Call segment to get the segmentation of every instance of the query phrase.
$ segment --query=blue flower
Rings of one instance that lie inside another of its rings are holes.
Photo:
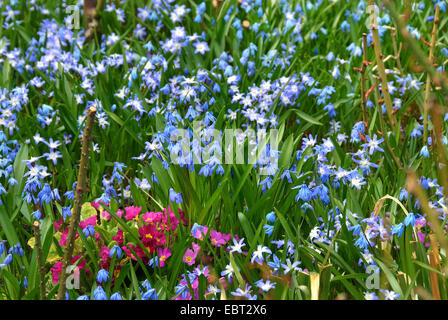
[[[368,246],[368,242],[366,238],[363,233],[361,233],[359,238],[355,241],[355,246],[356,246],[361,249],[366,249]]]
[[[41,214],[40,210],[35,210],[37,211],[32,212],[32,214],[31,214],[34,219],[39,220],[41,219]]]
[[[94,299],[97,300],[107,300],[108,298],[105,291],[104,290],[101,286],[98,286],[94,291]]]
[[[152,287],[149,281],[148,280],[147,278],[144,282],[143,280],[142,286],[147,290],[153,289],[152,288]]]
[[[13,253],[20,256],[23,256],[23,250],[20,244],[21,243],[16,243],[18,244],[14,245],[13,249]]]
[[[111,249],[109,253],[109,257],[111,257],[111,258],[115,255],[119,258],[120,258],[122,253],[122,249],[117,245],[114,245]]]
[[[150,289],[141,296],[142,300],[158,300],[158,296],[156,290],[154,289]]]
[[[111,294],[110,300],[123,300],[123,299],[120,293],[118,292],[114,293],[112,296]]]
[[[71,217],[71,208],[69,207],[63,207],[62,210],[63,219],[65,220],[68,218],[66,217]]]
[[[300,199],[304,201],[310,201],[312,198],[313,194],[306,184],[302,184],[299,188],[300,188],[298,193],[295,199],[297,201]],[[297,188],[298,187],[294,187],[293,189]]]
[[[183,201],[182,197],[180,193],[176,193],[173,188],[170,188],[169,191],[169,196],[170,202],[176,202],[178,204],[183,203]]]
[[[427,146],[425,146],[427,145],[423,146],[420,152],[420,156],[422,156],[428,158],[429,156],[429,151]]]
[[[372,139],[368,134],[366,137],[367,141],[368,142],[362,145],[360,145],[364,148],[369,148],[369,153],[371,156],[374,152],[378,151],[383,152],[385,151],[380,147],[379,146],[380,143],[384,141],[384,139],[382,138],[378,140],[377,141],[377,136],[375,133]]]
[[[267,224],[266,224],[262,227],[265,229],[265,233],[270,236],[271,236],[274,230],[274,226]]]
[[[392,235],[397,234],[397,235],[399,238],[402,234],[404,230],[405,225],[403,223],[399,223],[399,224],[393,227],[392,230]]]
[[[344,20],[341,24],[340,29],[345,32],[349,32],[350,30],[350,24],[346,21]]]
[[[355,225],[348,228],[349,231],[353,231],[353,236],[359,236],[361,233],[361,225],[357,224],[359,225]]]
[[[99,270],[99,271],[97,275],[97,282],[101,283],[102,282],[107,282],[109,278],[109,272],[104,269],[103,269]]]
[[[267,262],[268,266],[272,268],[273,270],[273,274],[277,274],[279,270],[281,267],[281,262],[275,254],[272,255],[273,261],[271,261]]]
[[[407,226],[409,226],[409,223],[413,228],[415,225],[415,217],[414,213],[410,212],[412,213],[409,213],[409,215],[407,215],[404,221],[404,224]]]
[[[7,265],[11,264],[13,258],[11,253],[10,253],[7,255],[6,256],[3,262],[3,265]]]
[[[403,188],[403,190],[402,188],[399,195],[399,199],[401,202],[404,198],[405,199],[407,200],[409,196],[408,192],[407,190]]]
[[[157,256],[149,260],[148,265],[149,266],[154,268],[155,267],[159,267],[159,261]]]
[[[271,212],[266,215],[266,217],[267,221],[271,223],[275,223],[276,219],[276,215],[275,215],[274,211]]]
[[[4,243],[5,241],[3,240],[1,241],[0,242],[0,257],[6,250],[6,248]]]
[[[83,229],[83,232],[86,238],[90,236],[94,236],[95,234],[95,230],[94,226],[89,225],[87,226]]]
[[[83,295],[79,296],[76,300],[90,300],[89,296],[87,295]]]

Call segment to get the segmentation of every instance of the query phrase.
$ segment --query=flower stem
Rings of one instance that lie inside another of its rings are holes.
[[[397,123],[393,114],[393,110],[392,101],[389,92],[387,80],[387,76],[384,65],[383,58],[378,30],[378,26],[372,24],[371,28],[374,45],[374,48],[377,65],[378,71],[380,78],[382,87],[381,89],[384,99],[389,120],[394,130],[394,132],[397,127]],[[369,5],[374,6],[375,4],[375,0],[369,0]]]
[[[67,239],[67,245],[65,249],[62,272],[57,296],[57,300],[61,300],[65,298],[67,274],[66,271],[72,260],[76,232],[79,225],[82,202],[82,198],[87,181],[87,175],[89,159],[90,143],[94,120],[96,112],[96,108],[90,106],[88,113],[85,128],[83,134],[83,141],[81,153],[80,165],[75,193],[73,212],[70,221]]]
[[[367,107],[366,86],[366,72],[368,60],[367,59],[367,34],[363,33],[362,38],[363,36],[363,59],[361,71],[361,97],[362,105],[363,117],[364,125],[367,125],[368,120]]]
[[[424,123],[423,138],[424,144],[428,143],[427,142],[428,132],[428,127],[429,117],[428,113],[431,88],[431,78],[430,74],[427,74],[425,92],[425,97],[423,109],[423,125]],[[436,37],[437,29],[439,21],[439,6],[437,3],[436,7],[433,27],[431,37],[429,59],[430,64],[433,64],[434,58],[434,50],[436,41]]]
[[[397,25],[399,31],[404,39],[410,50],[421,65],[428,73],[431,77],[434,84],[439,85],[446,91],[448,90],[448,78],[436,70],[423,51],[420,47],[417,41],[410,34],[406,28],[405,24],[401,18],[393,2],[389,0],[383,0],[383,2],[389,10],[389,12],[391,17]]]
[[[85,35],[87,41],[92,40],[98,32],[99,26],[99,17],[98,12],[100,12],[105,4],[105,0],[84,0],[84,10],[86,29]]]
[[[378,79],[375,79],[376,85],[376,94],[377,100],[378,116],[380,124],[380,128],[383,136],[387,151],[388,151],[393,160],[395,164],[399,170],[403,169],[403,166],[399,158],[395,155],[393,150],[389,143],[389,139],[386,128],[384,122],[381,107],[379,102],[380,100],[380,95],[378,87]]]
[[[46,293],[45,292],[45,269],[44,264],[42,258],[42,249],[41,242],[40,225],[38,221],[35,221],[33,224],[34,233],[35,241],[36,252],[38,267],[39,274],[39,278],[40,284],[39,282],[40,292],[40,298],[41,300],[45,300]]]
[[[444,146],[442,141],[443,129],[443,122],[442,118],[444,113],[442,109],[434,100],[430,100],[427,107],[431,112],[435,135],[436,139],[437,153],[437,158],[436,165],[441,181],[441,183],[444,188],[444,192],[445,198],[448,198],[448,181],[447,160]]]

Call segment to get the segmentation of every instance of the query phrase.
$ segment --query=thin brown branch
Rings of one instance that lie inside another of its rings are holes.
[[[361,98],[362,103],[363,119],[364,125],[367,125],[368,121],[367,107],[366,86],[366,71],[368,62],[367,53],[368,48],[367,43],[367,34],[364,33],[362,36],[363,38],[363,59],[361,71]]]
[[[378,29],[377,25],[372,25],[371,30],[373,39],[375,55],[379,74],[381,82],[381,89],[386,107],[387,112],[389,120],[394,130],[394,132],[397,127],[397,123],[393,114],[393,107],[392,102],[389,91],[387,80],[387,76],[383,60],[383,56],[381,46]],[[369,0],[369,6],[375,6],[375,1],[373,0]]]
[[[406,27],[405,22],[401,18],[397,10],[393,1],[387,0],[383,0],[383,2],[389,10],[389,13],[391,17],[397,25],[397,27],[409,48],[412,52],[417,61],[421,64],[422,68],[426,70],[430,75],[434,84],[438,86],[441,86],[444,90],[448,91],[448,79],[445,75],[440,73],[436,70],[423,51],[420,47],[418,43],[410,34]]]
[[[87,175],[89,160],[90,144],[93,126],[96,112],[96,108],[90,106],[88,113],[85,128],[83,134],[83,136],[80,165],[75,193],[73,212],[70,221],[67,239],[67,245],[65,249],[63,263],[62,273],[58,290],[57,299],[61,300],[65,298],[66,286],[66,281],[68,277],[66,272],[67,268],[71,263],[74,249],[75,236],[79,225],[83,195],[87,181]]]
[[[439,213],[429,205],[428,199],[421,185],[419,184],[416,172],[410,169],[409,169],[407,173],[406,185],[406,189],[417,197],[419,201],[421,209],[425,212],[439,243],[444,250],[448,253],[448,239],[443,230],[439,221]]]
[[[36,253],[38,266],[39,282],[40,293],[40,297],[41,301],[46,299],[45,286],[45,269],[43,261],[42,252],[40,228],[40,225],[38,221],[35,221],[33,224],[35,243]]]
[[[86,30],[85,32],[86,40],[89,41],[95,38],[95,35],[98,35],[99,31],[99,13],[102,9],[105,3],[105,0],[84,0],[84,11]]]
[[[425,97],[423,109],[423,125],[424,123],[423,138],[424,144],[428,143],[427,142],[428,132],[428,125],[429,119],[428,112],[430,100],[431,86],[431,75],[427,74],[426,84],[425,89]],[[434,51],[436,40],[437,29],[439,22],[439,6],[437,3],[435,14],[433,27],[431,35],[430,49],[429,58],[429,63],[433,65],[434,59]]]
[[[448,199],[448,176],[447,161],[445,149],[443,145],[442,138],[443,132],[443,123],[442,119],[444,115],[442,108],[431,99],[428,104],[428,108],[431,112],[435,135],[436,139],[437,155],[437,170],[439,174],[443,188],[445,199]]]

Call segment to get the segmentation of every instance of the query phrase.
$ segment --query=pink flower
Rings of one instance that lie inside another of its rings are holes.
[[[83,221],[81,221],[79,225],[81,229],[83,229],[88,226],[95,226],[97,221],[97,217],[98,216],[94,215]]]
[[[69,232],[64,232],[66,233],[61,234],[61,237],[59,243],[60,246],[65,246],[66,244],[68,233]]]
[[[218,247],[225,244],[226,242],[226,241],[221,233],[216,231],[217,230],[213,230],[210,235],[210,239],[212,244]]]
[[[193,237],[197,238],[195,239],[203,240],[205,235],[206,235],[208,231],[208,227],[206,226],[202,226],[204,227],[197,228],[193,234]]]
[[[120,218],[122,218],[122,216],[124,212],[123,210],[119,209],[118,209],[116,213],[116,215]]]
[[[188,222],[185,217],[185,213],[179,208],[178,210],[180,218],[181,218],[182,223],[185,227],[188,226]]]
[[[111,260],[109,256],[110,250],[107,246],[102,246],[100,253],[101,263],[100,261],[100,266],[105,269],[109,269],[110,264],[110,260]]]
[[[149,249],[150,253],[154,252],[158,246],[163,246],[166,242],[166,237],[163,232],[159,231],[155,225],[151,224],[147,225],[145,225],[139,228],[139,233],[142,243]]]
[[[197,244],[193,242],[193,244],[192,242],[193,251],[196,255],[198,254],[200,249],[200,245]]]
[[[111,215],[106,210],[102,210],[101,213],[101,218],[106,219],[104,220],[110,221],[111,219]]]
[[[170,206],[168,206],[168,210],[166,209],[164,209],[164,213],[162,217],[162,221],[164,225],[164,229],[166,230],[170,229],[166,226],[170,226],[173,231],[176,229],[179,222],[179,221],[175,214],[171,211]],[[168,216],[169,214],[169,218],[168,220]]]
[[[62,261],[58,261],[51,267],[52,279],[52,283],[55,284],[59,282],[59,278],[62,271],[63,266],[63,262]],[[78,265],[78,270],[83,270],[86,264],[86,260],[84,258]],[[72,264],[74,264],[80,259],[82,259],[82,256],[78,255],[74,255],[72,258]],[[86,268],[86,273],[90,272]]]
[[[189,248],[186,251],[185,256],[184,254],[183,260],[184,262],[191,266],[195,263],[195,260],[197,255],[194,251]]]
[[[62,270],[63,262],[61,261],[57,262],[56,262],[50,270],[51,270],[52,276],[52,283],[55,284],[59,282],[59,277]]]
[[[422,219],[416,219],[416,227],[423,228],[421,227],[425,227],[426,223],[426,222],[425,218],[420,218]]]
[[[123,231],[119,228],[118,227],[117,235],[112,237],[112,240],[116,241],[119,244],[123,244],[124,239],[123,235]]]
[[[228,234],[224,234],[223,232],[222,237],[226,242],[229,242],[231,238],[231,234],[230,233]]]
[[[125,217],[128,221],[129,220],[137,219],[140,212],[142,208],[140,207],[132,206],[130,206],[125,208],[126,213]]]
[[[418,230],[417,234],[420,241],[420,242],[424,243],[425,241],[425,234],[419,231]]]
[[[54,221],[54,226],[56,230],[56,231],[60,231],[61,226],[65,223],[64,222],[62,218],[59,221],[55,222]]]
[[[92,205],[95,209],[100,210],[101,206],[100,204],[94,201],[92,201],[91,203],[90,201],[91,207]]]
[[[169,248],[159,248],[159,258],[160,266],[163,267],[165,266],[165,263],[168,258],[172,255]]]
[[[142,217],[143,221],[147,223],[148,224],[154,223],[158,223],[160,220],[161,222],[162,214],[161,212],[146,212]]]

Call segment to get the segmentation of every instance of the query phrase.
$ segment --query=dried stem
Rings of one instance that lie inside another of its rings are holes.
[[[89,159],[90,143],[94,120],[96,112],[96,108],[90,106],[88,113],[85,128],[83,134],[83,141],[81,155],[80,165],[75,193],[73,212],[70,221],[67,239],[67,245],[65,249],[62,272],[57,297],[58,301],[64,299],[66,290],[66,281],[68,276],[66,271],[72,260],[75,238],[76,233],[79,225],[82,202],[82,198],[87,181],[87,175]]]
[[[430,272],[430,279],[432,295],[435,300],[441,300],[440,291],[437,272],[431,271]],[[437,267],[437,262],[438,257],[436,257],[436,252],[435,254],[434,250],[430,250],[429,253],[430,266],[435,269],[439,269]]]
[[[406,0],[405,3],[404,11],[404,15],[403,18],[407,21],[409,20],[412,12],[412,0]]]
[[[398,169],[403,169],[403,166],[400,160],[394,153],[389,143],[389,140],[383,118],[382,113],[381,107],[379,102],[380,100],[380,95],[378,87],[378,79],[375,79],[376,85],[376,94],[377,100],[378,116],[380,124],[380,128],[383,136],[386,147],[387,150],[392,158]]]
[[[432,116],[432,121],[434,126],[434,130],[436,138],[437,154],[437,169],[444,189],[444,193],[445,199],[448,199],[448,181],[447,160],[446,156],[445,149],[442,142],[442,135],[443,125],[442,118],[444,114],[442,108],[431,99],[429,102],[428,108],[431,112]]]
[[[383,0],[383,2],[389,10],[390,15],[396,24],[399,30],[405,41],[416,58],[422,66],[429,74],[431,76],[432,80],[435,85],[440,85],[444,90],[448,90],[448,78],[438,72],[433,66],[423,51],[420,47],[418,43],[410,34],[406,28],[405,24],[401,18],[393,2],[389,0]]]
[[[40,225],[38,221],[35,221],[33,224],[35,243],[36,252],[38,267],[39,277],[40,297],[41,301],[46,299],[45,286],[45,269],[44,264],[42,258],[42,249],[41,242]]]
[[[448,251],[448,239],[444,233],[438,218],[439,214],[437,211],[430,207],[426,194],[422,187],[418,182],[417,174],[413,170],[409,169],[407,173],[406,188],[409,192],[415,195],[419,200],[420,205],[424,212],[426,213],[432,228],[442,248],[444,248],[447,253]]]
[[[387,75],[385,70],[379,35],[377,27],[378,26],[372,25],[371,28],[374,45],[374,48],[377,65],[382,87],[381,89],[386,107],[389,120],[394,130],[394,132],[397,127],[397,123],[393,114],[393,106],[388,87],[387,79]],[[374,6],[376,2],[373,0],[369,0],[369,5]]]
[[[400,60],[400,54],[401,48],[401,46],[399,51],[398,49],[396,39],[396,30],[397,29],[393,28],[391,30],[391,37],[393,45],[394,52],[395,58],[397,65],[398,70],[400,71],[400,75],[403,76],[403,71]]]
[[[439,252],[439,244],[435,235],[430,233],[429,237],[433,254],[434,261],[431,265],[435,270],[441,271],[441,260]],[[442,281],[442,288],[444,292],[446,292],[446,288],[445,281]],[[438,274],[434,272],[435,276],[436,274],[437,279],[439,279],[439,275]],[[439,283],[437,281],[437,287]],[[444,280],[443,278],[442,276],[442,280]]]
[[[428,126],[429,118],[428,113],[430,96],[431,88],[431,77],[428,73],[427,75],[425,91],[425,97],[423,109],[423,122],[424,126],[423,135],[423,140],[425,144],[427,143],[428,131]],[[439,6],[437,3],[436,7],[433,27],[431,35],[430,49],[429,58],[429,63],[432,65],[434,61],[434,50],[436,42],[436,37],[437,29],[439,22]]]
[[[84,0],[84,10],[86,29],[85,34],[87,42],[88,41],[92,40],[99,31],[99,17],[98,12],[100,12],[105,4],[105,0]]]
[[[361,93],[363,117],[364,124],[365,126],[368,122],[367,105],[366,88],[366,71],[368,62],[367,57],[367,52],[368,48],[367,43],[367,34],[364,33],[362,36],[363,38],[363,59],[361,71]]]

